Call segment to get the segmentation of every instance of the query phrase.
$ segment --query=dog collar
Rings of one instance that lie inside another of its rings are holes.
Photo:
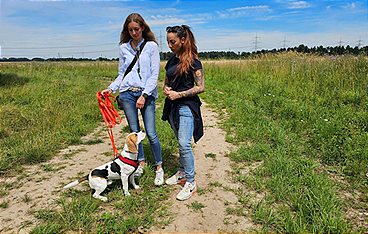
[[[118,156],[121,161],[127,164],[133,166],[136,170],[138,167],[138,162],[137,160],[133,160],[122,156],[123,155],[120,155]]]

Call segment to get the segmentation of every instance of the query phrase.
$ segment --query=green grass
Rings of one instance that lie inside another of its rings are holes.
[[[0,174],[10,173],[21,170],[21,165],[36,163],[42,163],[43,170],[51,172],[58,169],[53,165],[47,164],[47,160],[56,155],[59,150],[71,144],[92,144],[99,141],[82,142],[81,137],[93,131],[102,121],[95,96],[96,92],[105,88],[109,83],[115,79],[117,63],[93,62],[82,63],[56,62],[50,62],[40,63],[33,62],[29,63],[9,63],[1,64],[0,87]],[[140,182],[141,189],[133,192],[133,197],[125,197],[119,184],[111,188],[107,193],[109,200],[108,205],[92,198],[90,190],[80,192],[71,189],[60,197],[57,209],[39,211],[35,214],[41,223],[32,230],[32,233],[94,232],[101,233],[125,233],[147,228],[154,224],[159,225],[169,222],[171,217],[164,202],[170,191],[166,188],[153,186],[154,174],[153,168],[148,168]],[[160,116],[157,116],[157,127],[162,145],[162,150],[165,168],[165,173],[172,174],[176,171],[177,163],[171,155],[177,150],[177,144],[173,133],[168,124],[160,120]],[[148,142],[144,141],[144,146],[147,162],[152,165],[154,161]],[[6,196],[11,188],[1,185],[1,196]],[[157,101],[158,107],[163,101],[163,97]],[[6,207],[7,203],[3,203],[1,207]],[[30,199],[24,197],[25,202]]]
[[[238,163],[250,164],[257,161],[264,162],[249,175],[242,174],[235,167],[235,178],[247,188],[266,195],[260,200],[254,199],[250,207],[254,221],[262,224],[264,232],[336,232],[363,231],[354,227],[354,220],[347,220],[345,212],[350,204],[337,195],[343,186],[333,179],[334,175],[343,176],[350,185],[345,192],[354,193],[354,189],[367,192],[367,185],[365,175],[368,163],[368,99],[367,95],[368,79],[368,61],[366,57],[341,57],[333,58],[308,56],[290,53],[279,55],[265,56],[252,60],[226,62],[206,63],[206,85],[205,100],[219,112],[223,128],[227,131],[226,140],[237,145],[239,149],[230,153],[231,159]],[[368,206],[362,201],[358,207],[365,210]],[[334,168],[335,175],[325,168]]]
[[[187,207],[195,212],[203,212],[203,210],[202,209],[206,207],[205,205],[197,201],[195,201],[189,204],[187,204]]]
[[[91,192],[88,187],[87,191],[69,190],[58,200],[59,209],[55,210],[46,209],[37,212],[36,216],[42,223],[35,228],[30,233],[60,233],[71,232],[94,233],[126,233],[135,232],[138,230],[146,230],[154,224],[166,223],[172,217],[167,211],[167,207],[163,202],[168,199],[169,189],[166,187],[157,187],[153,186],[154,170],[146,170],[144,175],[138,180],[141,187],[139,190],[130,190],[132,196],[124,196],[120,181],[111,185],[105,195],[108,197],[109,201],[105,203],[91,197]]]
[[[40,63],[1,63],[0,82],[0,174],[4,174],[8,170],[21,165],[43,162],[54,156],[59,149],[68,145],[81,143],[80,138],[95,128],[100,120],[100,114],[96,104],[95,93],[107,84],[115,76],[114,65],[100,62],[92,63],[54,63],[50,62]]]
[[[367,98],[368,76],[368,60],[364,57],[340,57],[332,58],[308,56],[290,53],[281,55],[265,56],[250,60],[223,62],[205,62],[206,92],[200,96],[219,112],[222,127],[226,130],[226,139],[239,147],[228,155],[237,165],[259,165],[249,174],[242,174],[241,168],[234,167],[233,177],[244,186],[237,190],[239,202],[244,206],[228,210],[229,214],[244,215],[250,212],[254,222],[261,224],[261,231],[303,233],[317,232],[330,233],[364,232],[363,228],[355,225],[354,220],[349,220],[346,212],[349,206],[362,210],[367,210],[367,181],[366,176],[368,161],[368,102]],[[95,93],[108,85],[116,76],[116,62],[96,62],[74,63],[50,62],[32,63],[4,63],[0,65],[0,174],[16,171],[24,164],[43,163],[45,171],[55,171],[54,166],[45,163],[61,149],[71,144],[83,144],[80,138],[95,129],[102,120],[96,102]],[[167,209],[166,201],[170,192],[168,187],[157,187],[153,185],[154,171],[149,167],[140,181],[141,190],[131,190],[132,197],[123,196],[120,183],[114,184],[107,193],[110,202],[104,203],[91,198],[89,187],[82,191],[71,189],[64,193],[58,201],[58,208],[53,210],[43,210],[36,213],[40,223],[31,233],[63,233],[67,232],[118,233],[136,232],[149,229],[153,225],[166,225],[172,218]],[[172,155],[177,152],[177,143],[168,123],[160,120],[163,102],[163,94],[157,101],[157,130],[161,142],[166,176],[176,172],[177,162]],[[356,194],[363,194],[355,200],[353,205],[338,194],[345,193]],[[148,163],[152,165],[153,159],[148,142],[144,141],[144,147]],[[11,188],[4,185],[0,187],[0,196],[5,197]],[[344,186],[333,177],[341,177],[346,182]],[[205,156],[216,159],[216,154],[209,153]],[[211,188],[222,185],[215,182]],[[165,76],[161,70],[160,81]]]

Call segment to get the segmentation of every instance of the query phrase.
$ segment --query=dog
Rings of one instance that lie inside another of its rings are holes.
[[[128,190],[128,180],[132,185],[134,189],[139,189],[139,185],[136,185],[133,173],[134,173],[138,166],[138,160],[137,162],[138,152],[138,144],[144,139],[146,135],[144,132],[140,131],[141,132],[134,132],[129,134],[126,138],[123,150],[122,150],[121,154],[112,161],[100,166],[95,168],[87,175],[64,186],[64,190],[73,187],[88,179],[91,189],[95,190],[93,197],[101,200],[105,202],[107,201],[107,197],[101,196],[101,193],[111,184],[113,180],[121,179],[123,188],[124,195],[129,196],[130,194]]]

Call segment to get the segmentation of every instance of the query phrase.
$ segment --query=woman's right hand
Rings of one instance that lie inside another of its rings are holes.
[[[112,90],[110,89],[104,89],[106,90],[102,90],[101,93],[103,95],[106,93],[111,94],[112,92]]]
[[[164,87],[163,92],[164,90],[164,95],[167,97],[172,89],[171,87],[165,86]]]

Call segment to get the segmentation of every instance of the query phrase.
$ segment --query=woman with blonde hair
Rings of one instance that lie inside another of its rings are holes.
[[[154,182],[155,185],[162,185],[164,181],[164,172],[162,168],[162,151],[160,142],[156,132],[156,115],[155,102],[158,96],[157,86],[160,64],[160,60],[158,46],[154,35],[150,28],[141,15],[137,13],[132,13],[126,18],[120,37],[119,72],[117,77],[103,92],[113,93],[119,91],[119,97],[121,105],[119,108],[123,109],[131,132],[140,132],[140,126],[138,116],[138,109],[141,113],[146,133],[148,137],[155,162],[156,170],[156,176]],[[137,174],[142,175],[145,161],[142,143],[139,143],[138,156],[139,166],[137,170]],[[134,64],[134,66],[129,69],[130,64]]]
[[[168,46],[174,54],[168,61],[165,67],[166,71],[166,77],[164,87],[164,93],[166,97],[162,119],[169,122],[178,140],[179,148],[179,158],[180,168],[174,175],[166,180],[166,184],[173,185],[185,181],[183,188],[177,195],[177,199],[182,201],[190,198],[196,189],[196,183],[194,177],[195,172],[194,167],[194,156],[191,144],[192,136],[196,143],[203,135],[203,124],[200,110],[201,102],[198,94],[204,92],[204,77],[202,64],[198,59],[198,54],[194,36],[188,25],[166,27]]]

